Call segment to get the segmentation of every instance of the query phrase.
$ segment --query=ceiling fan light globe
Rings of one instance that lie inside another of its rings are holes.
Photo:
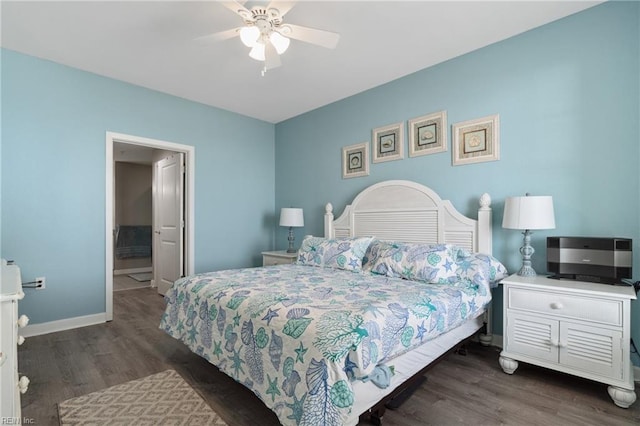
[[[270,35],[270,41],[275,48],[278,54],[283,54],[288,48],[290,43],[290,39],[286,38],[274,30]]]
[[[261,43],[256,43],[251,50],[249,54],[250,57],[256,60],[261,61],[265,61],[265,45]]]
[[[260,30],[255,26],[245,26],[240,29],[240,38],[243,44],[248,47],[254,47],[257,43],[260,36]]]

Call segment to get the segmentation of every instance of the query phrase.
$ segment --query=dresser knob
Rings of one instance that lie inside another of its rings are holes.
[[[30,381],[27,376],[21,376],[18,382],[18,386],[20,393],[25,394],[28,389],[28,388]]]
[[[6,355],[2,352],[0,352],[0,366],[2,366],[6,360]]]
[[[17,323],[19,327],[25,327],[29,322],[29,317],[23,314],[18,318]]]
[[[22,345],[24,343],[25,339],[22,335],[19,335],[17,340],[17,344],[20,345]]]
[[[558,302],[552,302],[550,306],[551,308],[556,310],[558,309],[562,309],[563,307],[562,303]]]

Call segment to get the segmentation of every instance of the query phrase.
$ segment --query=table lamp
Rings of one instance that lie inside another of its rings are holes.
[[[286,253],[295,253],[296,251],[293,247],[294,240],[293,227],[303,227],[304,225],[303,209],[299,208],[281,208],[279,226],[289,227],[289,231],[288,238],[289,245]]]
[[[502,227],[508,229],[516,229],[524,231],[523,245],[520,249],[523,265],[516,275],[525,276],[536,276],[536,272],[531,265],[531,257],[535,251],[531,245],[530,245],[532,230],[555,229],[555,222],[552,196],[531,196],[527,193],[525,197],[508,197],[505,201],[504,213]]]

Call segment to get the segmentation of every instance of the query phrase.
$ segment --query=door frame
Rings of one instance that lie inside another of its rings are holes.
[[[113,289],[114,247],[113,234],[115,215],[115,165],[113,153],[114,142],[143,146],[157,149],[184,153],[185,157],[185,212],[184,216],[185,220],[184,261],[186,275],[194,274],[195,266],[195,240],[194,236],[195,212],[195,147],[171,142],[106,131],[106,165],[105,234],[105,311],[106,321],[111,321],[113,317]]]

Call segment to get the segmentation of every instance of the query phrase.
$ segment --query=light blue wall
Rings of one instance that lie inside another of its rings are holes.
[[[1,215],[2,209],[2,198],[1,194],[2,182],[2,133],[3,135],[2,128],[2,101],[1,103],[2,95],[2,74],[3,76],[1,63],[2,57],[0,50],[0,259],[4,259],[4,256],[2,254],[2,213]],[[0,287],[2,287],[1,282]]]
[[[20,264],[24,282],[45,275],[48,287],[41,291],[30,291],[20,306],[34,324],[105,312],[105,132],[110,131],[194,146],[196,158],[195,219],[195,272],[257,265],[261,263],[260,251],[273,248],[274,186],[274,125],[10,51],[2,49],[2,256]]]
[[[488,191],[493,199],[494,253],[513,273],[519,268],[522,237],[518,231],[502,230],[501,223],[505,196],[530,194],[554,196],[557,229],[533,233],[534,267],[541,272],[546,271],[546,237],[550,235],[617,236],[634,238],[635,279],[640,279],[639,188],[640,129],[639,2],[609,3],[599,6],[305,114],[276,125],[276,208],[291,205],[304,208],[306,227],[297,231],[298,242],[304,234],[322,235],[324,204],[331,201],[337,215],[357,193],[371,184],[390,179],[408,179],[427,185],[451,201],[462,213],[475,217],[478,197]],[[371,129],[441,110],[447,110],[449,124],[500,113],[501,157],[499,161],[460,166],[451,166],[451,148],[445,153],[370,165],[370,176],[341,180],[341,147],[370,140]],[[640,345],[640,309],[634,301],[632,318],[634,341]],[[500,335],[502,328],[502,296],[500,288],[496,293],[495,327]],[[287,244],[285,230],[276,229],[276,244],[282,248]]]

